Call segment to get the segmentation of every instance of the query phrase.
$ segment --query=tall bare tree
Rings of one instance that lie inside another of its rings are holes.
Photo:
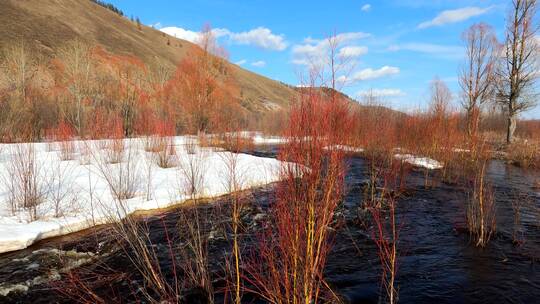
[[[437,115],[442,115],[442,116],[446,115],[449,105],[452,100],[452,94],[446,83],[439,78],[435,77],[430,84],[430,94],[431,92],[430,101],[430,109],[434,115],[439,116]]]
[[[76,129],[78,135],[81,135],[83,127],[84,105],[84,100],[90,96],[92,77],[92,65],[91,50],[90,46],[79,40],[75,40],[69,42],[59,50],[58,56],[62,63],[63,67],[58,75],[62,80],[73,99],[73,104],[75,108],[73,115],[67,115]]]
[[[536,99],[535,84],[538,77],[538,46],[536,35],[538,28],[534,19],[537,8],[537,0],[512,0],[512,9],[507,19],[505,43],[502,58],[498,68],[497,74],[498,78],[497,85],[497,101],[501,103],[506,109],[507,115],[507,133],[506,140],[508,144],[512,142],[517,122],[517,116],[521,113],[530,109],[536,105]]]
[[[462,34],[462,38],[466,45],[466,58],[460,73],[459,82],[463,96],[461,102],[467,116],[467,132],[469,137],[476,135],[480,119],[481,106],[492,99],[494,91],[494,72],[497,47],[497,42],[495,34],[492,27],[484,23],[480,23],[473,25]]]
[[[18,136],[22,135],[31,138],[37,136],[36,119],[36,98],[33,98],[32,92],[39,65],[37,58],[30,48],[26,46],[23,40],[19,42],[7,47],[3,51],[0,66],[0,71],[5,80],[6,92],[8,97],[7,108],[4,108],[0,116],[6,121],[1,123],[7,130],[10,136]],[[19,131],[16,135],[13,130]]]

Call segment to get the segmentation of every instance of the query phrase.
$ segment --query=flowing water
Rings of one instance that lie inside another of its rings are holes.
[[[540,174],[505,165],[499,161],[492,161],[486,174],[496,196],[497,231],[485,249],[473,246],[466,230],[465,213],[467,194],[463,188],[454,184],[440,183],[426,189],[424,183],[424,172],[412,170],[407,178],[406,193],[396,202],[400,236],[398,245],[399,257],[397,282],[400,303],[540,303],[540,190],[534,187],[540,179]],[[71,302],[54,290],[61,285],[64,272],[81,266],[104,272],[110,271],[109,267],[127,275],[102,283],[100,293],[112,301],[122,298],[127,302],[137,297],[137,292],[127,287],[129,283],[140,280],[122,250],[117,247],[109,227],[103,226],[96,229],[40,242],[25,250],[0,255],[0,302],[13,303],[40,303]],[[347,303],[378,303],[380,292],[380,264],[375,243],[371,237],[369,221],[362,220],[368,216],[360,207],[368,175],[366,161],[358,156],[349,160],[350,169],[346,179],[348,193],[337,215],[339,224],[325,271],[327,282]],[[223,276],[223,260],[230,251],[227,239],[227,218],[228,206],[224,198],[197,208],[200,217],[206,219],[202,229],[209,233],[210,267],[217,278]],[[169,255],[168,239],[178,239],[182,243],[176,224],[186,219],[179,208],[142,216],[140,220],[148,223],[151,239],[166,272],[171,270],[172,264]],[[273,185],[255,190],[249,198],[251,204],[241,217],[247,228],[243,240],[247,247],[252,243],[252,237],[257,231],[265,217],[265,212],[274,199]],[[251,152],[257,155],[271,157],[276,156],[276,148]],[[220,302],[219,288],[225,283],[216,278],[216,302]],[[516,221],[514,214],[516,202],[520,203],[520,220]],[[190,295],[191,303],[197,303],[197,290]],[[253,297],[246,296],[246,302],[254,302]]]

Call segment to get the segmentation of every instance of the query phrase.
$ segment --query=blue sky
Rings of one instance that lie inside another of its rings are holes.
[[[403,110],[411,110],[424,107],[427,103],[429,82],[436,76],[444,80],[453,91],[457,102],[459,91],[457,76],[463,57],[462,32],[473,23],[486,22],[494,27],[499,38],[503,37],[504,21],[508,8],[508,1],[494,0],[404,0],[366,1],[339,0],[329,1],[204,0],[178,1],[108,0],[125,12],[127,16],[138,16],[144,24],[152,25],[180,38],[194,39],[204,24],[208,23],[221,35],[219,41],[230,52],[230,61],[250,70],[293,85],[299,84],[299,74],[305,70],[306,58],[312,58],[325,47],[323,40],[333,33],[344,34],[343,44],[349,59],[349,82],[342,90],[353,97],[357,97],[370,88],[381,95],[387,105]],[[540,107],[527,113],[525,117],[540,117]]]

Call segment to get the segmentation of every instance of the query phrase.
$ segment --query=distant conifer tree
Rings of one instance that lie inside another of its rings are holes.
[[[119,9],[112,4],[99,0],[90,0],[93,2],[103,7],[108,9],[113,12],[121,16],[125,16],[124,15],[123,11]]]

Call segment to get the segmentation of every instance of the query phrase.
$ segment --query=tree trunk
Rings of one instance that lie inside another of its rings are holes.
[[[470,139],[476,136],[478,132],[480,120],[480,113],[479,109],[474,108],[467,111],[467,134],[469,138]]]
[[[506,141],[507,139],[507,144],[511,144],[513,142],[514,138],[514,134],[517,124],[516,114],[509,114],[508,118],[507,131],[507,136]]]

